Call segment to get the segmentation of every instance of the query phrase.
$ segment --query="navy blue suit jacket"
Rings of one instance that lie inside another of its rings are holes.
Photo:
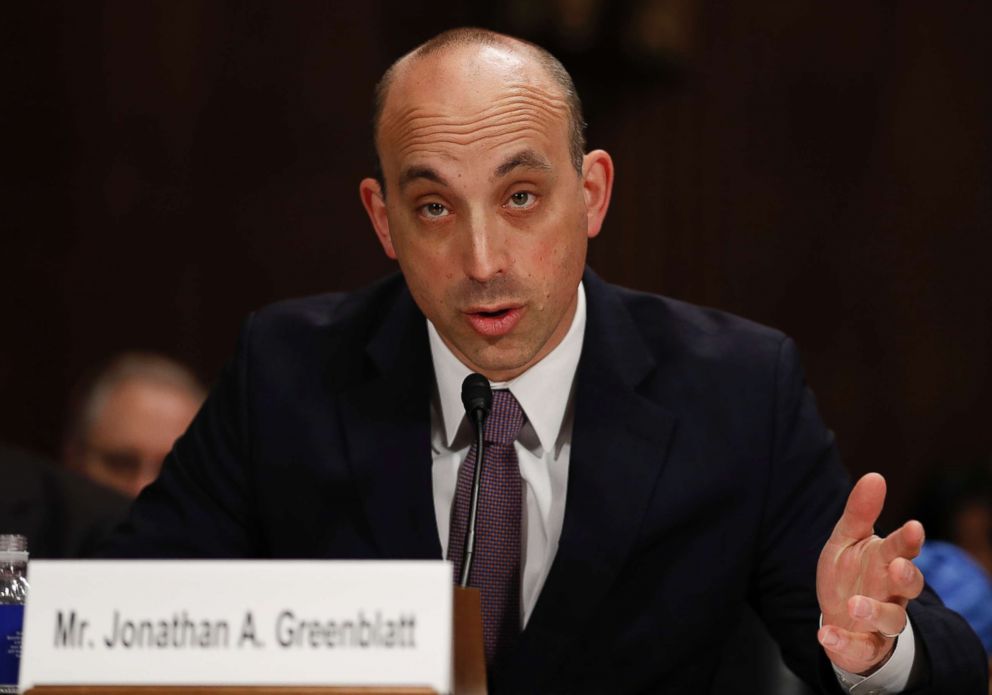
[[[558,551],[532,616],[505,668],[493,677],[496,692],[706,692],[728,629],[746,601],[751,603],[782,647],[787,663],[806,680],[829,692],[840,692],[815,637],[819,612],[813,587],[817,557],[842,509],[850,485],[803,378],[793,342],[782,334],[729,315],[607,285],[590,272],[585,274],[588,320],[574,396],[575,416],[565,517]],[[143,492],[108,550],[111,555],[148,557],[441,558],[432,494],[429,403],[434,385],[425,321],[398,275],[365,290],[279,303],[255,313],[245,325],[236,354],[188,431],[177,443],[158,481]],[[927,692],[984,693],[984,657],[976,636],[928,591],[911,610],[931,671]]]

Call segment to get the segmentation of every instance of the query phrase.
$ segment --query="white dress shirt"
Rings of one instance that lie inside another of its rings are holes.
[[[582,346],[586,316],[584,287],[580,283],[576,311],[570,328],[560,344],[539,362],[510,382],[492,384],[493,388],[506,388],[517,399],[527,419],[515,444],[523,485],[524,500],[522,525],[523,543],[521,550],[523,573],[521,601],[522,625],[528,621],[557,551],[564,516],[573,415],[571,406],[574,381]],[[466,416],[460,396],[462,381],[471,371],[455,357],[441,339],[433,325],[428,320],[428,330],[437,388],[431,409],[431,433],[433,464],[433,491],[438,532],[444,554],[447,558],[450,517],[460,464],[465,460],[474,437],[472,425]]]
[[[560,344],[539,362],[511,381],[491,384],[493,389],[507,388],[519,403],[527,419],[515,444],[523,485],[524,497],[521,558],[523,563],[521,617],[523,626],[528,622],[556,554],[564,517],[572,428],[574,419],[573,404],[574,382],[582,347],[586,321],[585,287],[579,283],[576,311],[569,330]],[[450,517],[460,465],[466,458],[474,438],[473,426],[466,416],[461,399],[461,383],[471,371],[446,346],[432,323],[428,320],[428,332],[437,390],[431,404],[431,430],[433,494],[437,527],[444,557],[448,557]],[[834,667],[839,682],[854,695],[871,695],[902,692],[909,680],[915,658],[915,641],[910,624],[897,643],[893,655],[883,667],[867,678],[848,673]]]

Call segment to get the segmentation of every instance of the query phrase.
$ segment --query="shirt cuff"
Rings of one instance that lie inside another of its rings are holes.
[[[912,623],[907,616],[907,624],[904,630],[896,640],[894,649],[888,661],[879,669],[867,677],[845,671],[832,664],[836,676],[841,685],[852,695],[883,695],[900,693],[912,685],[911,678],[914,674],[913,668],[916,655],[916,640]]]

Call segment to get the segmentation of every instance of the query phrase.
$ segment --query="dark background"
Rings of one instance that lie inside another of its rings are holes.
[[[57,455],[68,391],[88,368],[121,349],[155,349],[188,362],[208,382],[232,350],[244,314],[277,298],[358,287],[390,270],[359,204],[357,182],[371,171],[368,121],[372,84],[390,62],[415,44],[452,25],[475,23],[532,38],[558,54],[574,74],[586,106],[590,145],[612,152],[618,171],[612,212],[590,252],[590,264],[610,281],[723,308],[783,329],[798,340],[815,393],[852,473],[877,470],[891,478],[890,522],[906,513],[930,470],[972,465],[992,452],[989,358],[992,345],[992,273],[988,272],[992,210],[991,3],[662,0],[651,1],[517,0],[490,3],[365,0],[359,2],[118,1],[11,3],[0,10],[0,307],[0,440]]]

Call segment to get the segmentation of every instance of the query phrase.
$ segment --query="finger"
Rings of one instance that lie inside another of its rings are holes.
[[[876,473],[868,473],[858,480],[849,496],[843,514],[835,526],[831,540],[855,542],[868,537],[874,533],[874,525],[882,509],[886,492],[886,486],[884,478]]]
[[[867,670],[882,660],[888,654],[894,640],[884,638],[876,632],[852,632],[836,626],[822,626],[818,632],[818,639],[832,661],[845,670],[859,673]]]
[[[888,567],[891,595],[906,599],[914,599],[921,593],[924,585],[924,578],[922,573],[910,560],[903,558],[897,558]]]
[[[856,595],[851,597],[848,601],[848,613],[854,619],[868,624],[876,631],[885,635],[898,635],[906,626],[907,617],[905,609],[900,605],[896,603],[878,601],[869,597]]]
[[[912,559],[919,555],[924,541],[924,530],[922,524],[914,520],[907,522],[901,527],[887,536],[880,546],[881,557],[884,562],[891,563],[897,558],[903,558]]]

